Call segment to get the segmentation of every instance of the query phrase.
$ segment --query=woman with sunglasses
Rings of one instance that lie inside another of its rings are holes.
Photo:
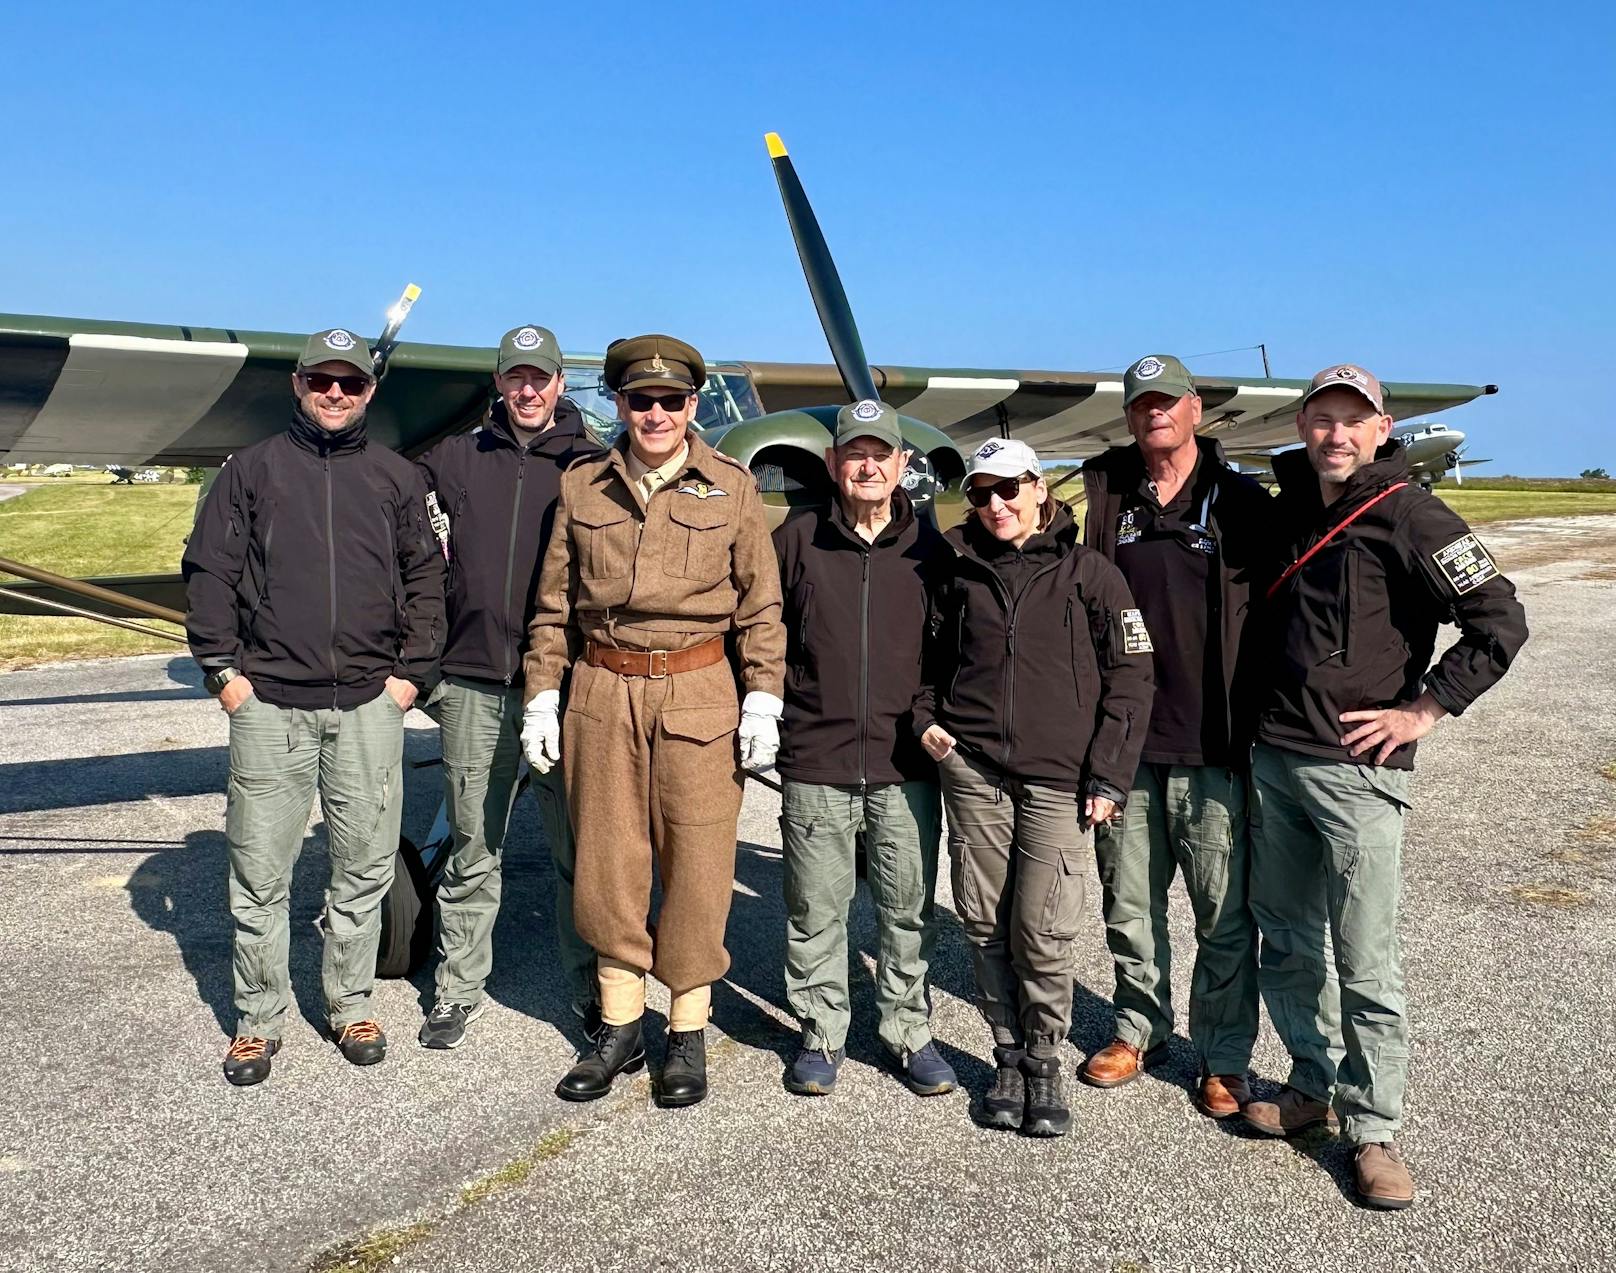
[[[983,1124],[1039,1136],[1062,1136],[1071,1122],[1062,1090],[1058,1049],[1071,1027],[1074,950],[1095,825],[1121,812],[1145,736],[1153,689],[1150,639],[1121,574],[1104,557],[1080,545],[1072,513],[1050,495],[1031,447],[1009,438],[986,441],[970,458],[964,492],[973,512],[946,536],[955,554],[934,592],[924,685],[913,715],[924,747],[939,763],[948,824],[954,901],[972,948],[979,1007],[992,1030],[997,1074],[978,1115]]]

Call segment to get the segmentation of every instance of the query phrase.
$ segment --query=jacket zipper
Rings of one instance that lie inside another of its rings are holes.
[[[525,466],[526,450],[522,448],[519,452],[517,475],[511,515],[504,592],[507,635],[511,634],[511,590],[518,523],[520,515]],[[503,681],[508,687],[513,681],[515,669],[510,657],[510,642],[507,641],[507,668]]]
[[[862,560],[860,606],[860,687],[859,710],[859,783],[862,797],[867,785],[866,761],[869,673],[869,609],[870,553],[867,548],[861,551]]]
[[[337,590],[330,457],[327,453],[322,459],[325,487],[325,507],[328,557],[329,601],[329,626],[328,653],[333,676],[332,697],[332,709],[338,708],[338,680],[335,642],[336,632]]]

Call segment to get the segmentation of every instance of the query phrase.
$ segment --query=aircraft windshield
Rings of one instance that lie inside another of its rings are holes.
[[[755,418],[765,413],[748,376],[740,372],[713,372],[700,394],[696,423],[703,429]],[[586,426],[607,445],[619,435],[623,426],[617,418],[614,396],[603,387],[599,368],[570,366],[565,369],[567,381],[567,396],[583,413]]]

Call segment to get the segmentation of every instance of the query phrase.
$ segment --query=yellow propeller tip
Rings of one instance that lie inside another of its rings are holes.
[[[404,294],[406,299],[412,302],[420,296],[421,292],[420,286],[412,283],[405,290]]]
[[[771,160],[786,157],[787,153],[786,147],[779,135],[774,132],[767,132],[765,138]]]

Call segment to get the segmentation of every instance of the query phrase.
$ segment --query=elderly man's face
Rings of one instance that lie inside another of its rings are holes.
[[[1189,444],[1202,419],[1202,403],[1198,394],[1190,393],[1177,397],[1161,392],[1147,392],[1134,399],[1128,406],[1125,413],[1130,432],[1142,450],[1148,453],[1169,454]]]
[[[564,373],[553,373],[528,365],[518,365],[494,376],[496,389],[505,405],[508,417],[515,426],[528,431],[541,431],[547,429],[553,421],[560,397],[565,388]]]
[[[300,369],[292,377],[294,392],[305,416],[326,431],[335,432],[362,421],[367,406],[375,391],[375,379],[361,373],[347,361],[331,360]]]
[[[886,505],[906,468],[911,452],[894,448],[889,444],[873,437],[859,437],[825,451],[827,467],[845,504]]]
[[[696,393],[676,386],[652,384],[632,391],[619,392],[615,395],[618,417],[626,424],[633,453],[649,467],[659,467],[675,456],[684,443],[687,429],[695,415],[698,401]]]
[[[1315,395],[1297,416],[1298,433],[1314,469],[1323,481],[1338,484],[1346,482],[1359,468],[1373,460],[1376,451],[1388,439],[1393,419],[1376,411],[1373,405],[1359,393],[1349,388],[1330,388]]]

